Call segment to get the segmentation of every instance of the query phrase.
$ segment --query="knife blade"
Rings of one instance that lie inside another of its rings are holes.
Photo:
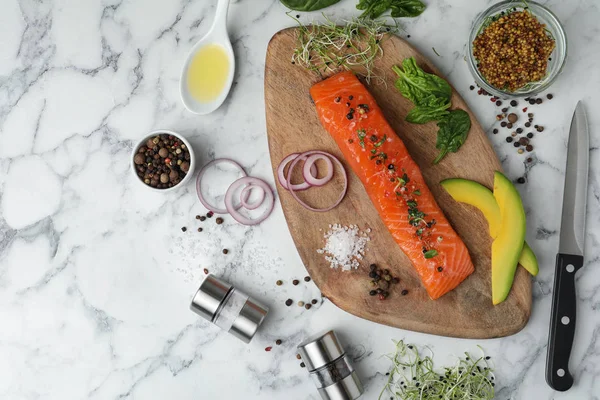
[[[573,378],[569,370],[569,360],[575,332],[576,314],[576,304],[575,273],[583,266],[584,260],[585,225],[589,162],[589,135],[587,119],[581,100],[577,105],[573,116],[569,133],[562,213],[559,245],[559,249],[556,260],[553,297],[546,365],[546,380],[550,387],[559,391],[567,391],[573,384]]]

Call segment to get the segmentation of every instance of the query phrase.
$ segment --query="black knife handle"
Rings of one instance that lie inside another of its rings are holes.
[[[573,384],[573,378],[569,370],[569,360],[575,333],[576,317],[576,305],[575,274],[583,265],[583,257],[569,254],[557,254],[553,297],[546,367],[546,380],[550,387],[558,391],[567,391]]]

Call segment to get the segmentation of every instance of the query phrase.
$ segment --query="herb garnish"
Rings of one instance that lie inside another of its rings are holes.
[[[470,354],[465,352],[465,357],[459,359],[456,365],[439,369],[434,369],[433,354],[430,349],[431,356],[422,356],[414,345],[406,344],[402,341],[394,341],[395,347],[395,353],[387,356],[393,364],[387,382],[380,395],[378,400],[391,398],[396,400],[437,399],[455,399],[490,400],[494,398],[495,387],[493,371],[489,361],[491,357],[485,355],[481,349],[482,354],[478,357],[474,357]]]
[[[365,143],[366,131],[363,129],[359,129],[357,132],[360,146],[364,149],[365,147]]]
[[[384,134],[383,138],[378,142],[376,143],[374,143],[374,147],[377,148],[381,146],[387,140],[387,136]]]
[[[426,259],[430,259],[438,255],[438,254],[437,250],[433,249],[430,249],[424,253],[424,256]]]
[[[439,128],[436,145],[440,152],[433,163],[438,163],[449,152],[456,152],[465,141],[471,125],[469,116],[465,111],[459,109],[450,111],[452,89],[446,81],[436,75],[424,72],[416,63],[413,56],[402,61],[402,68],[394,65],[393,69],[399,77],[395,84],[402,95],[412,101],[415,107],[410,110],[406,118],[408,122],[421,124],[436,120]]]
[[[299,24],[297,46],[294,51],[291,61],[311,71],[317,72],[321,75],[331,72],[335,72],[341,69],[350,70],[359,70],[368,83],[375,77],[380,83],[385,83],[384,78],[374,74],[373,69],[374,63],[382,54],[381,42],[387,34],[396,33],[399,29],[398,25],[388,25],[386,21],[360,18],[356,18],[339,25],[324,15],[325,20],[324,24],[313,24],[309,26],[305,26],[296,18],[289,13],[287,14]]]

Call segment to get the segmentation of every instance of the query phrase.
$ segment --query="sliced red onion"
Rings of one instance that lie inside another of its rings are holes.
[[[224,158],[219,158],[221,159],[216,159],[206,164],[200,171],[197,177],[196,182],[196,188],[198,197],[200,201],[206,209],[215,213],[220,214],[226,214],[228,213],[227,209],[223,209],[212,205],[204,198],[201,187],[202,179],[207,169],[214,165],[221,163],[227,163],[232,165],[238,169],[242,175],[242,177],[246,177],[247,175],[243,168],[236,162],[230,159]],[[238,209],[243,205],[238,203],[234,208]],[[249,193],[248,191],[244,200],[248,200]]]
[[[287,165],[298,157],[298,153],[292,153],[283,159],[279,165],[277,171],[278,180],[280,184],[284,189],[289,190],[288,181],[284,175],[284,170]],[[292,184],[293,190],[300,191],[308,189],[311,185],[306,182],[298,184]],[[314,162],[310,168],[310,172],[316,179],[318,172]],[[306,159],[304,156],[301,160]]]
[[[224,200],[226,208],[230,215],[238,222],[245,225],[255,225],[265,220],[272,212],[274,205],[274,197],[271,189],[267,183],[259,178],[251,177],[242,177],[234,182],[228,189],[225,195],[225,199]],[[243,185],[250,185],[250,187],[256,186],[261,188],[265,194],[265,200],[267,203],[267,207],[261,216],[255,219],[248,218],[238,212],[233,204],[233,196],[236,190]]]
[[[249,210],[253,210],[259,207],[263,203],[265,196],[265,191],[262,187],[254,185],[250,185],[243,188],[240,194],[240,199],[241,205],[245,208]],[[247,200],[249,197],[250,193],[254,189],[260,190],[259,198],[252,203],[248,203]]]
[[[309,210],[316,212],[325,212],[330,210],[334,208],[341,203],[347,191],[348,184],[348,180],[347,175],[342,163],[334,156],[326,152],[316,150],[312,151],[309,151],[301,154],[296,158],[292,161],[288,171],[287,177],[287,181],[289,184],[292,174],[293,170],[298,162],[302,157],[317,154],[323,155],[328,157],[332,160],[336,162],[343,176],[344,182],[344,188],[338,200],[332,205],[326,208],[320,209],[312,207],[307,204],[300,199],[295,192],[294,188],[290,184],[290,193],[294,198],[297,201],[303,206]]]
[[[331,161],[331,156],[327,156],[322,154],[313,154],[306,159],[303,168],[303,175],[305,182],[312,186],[323,186],[331,180],[333,176],[333,165]],[[318,178],[313,172],[313,167],[316,166],[315,162],[320,159],[326,162],[327,171],[326,175],[322,178]]]

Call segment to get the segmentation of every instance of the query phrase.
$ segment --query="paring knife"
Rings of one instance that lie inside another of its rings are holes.
[[[577,104],[572,120],[569,134],[559,246],[556,262],[553,297],[546,367],[546,382],[554,389],[558,391],[567,391],[573,384],[573,378],[569,370],[569,360],[575,332],[576,314],[576,303],[575,274],[583,266],[584,260],[585,224],[589,161],[589,138],[587,118],[581,101]]]

